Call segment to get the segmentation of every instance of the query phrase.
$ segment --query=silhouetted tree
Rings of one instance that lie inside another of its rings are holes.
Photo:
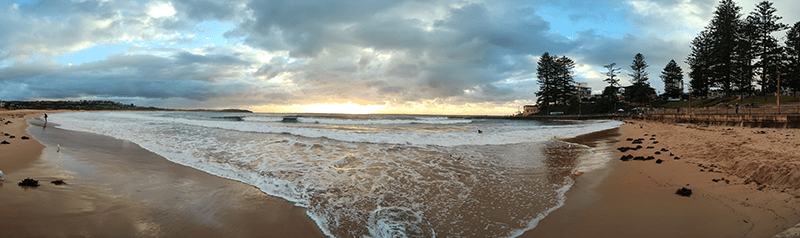
[[[574,97],[574,85],[573,70],[576,64],[572,60],[565,56],[561,57],[551,56],[546,51],[540,58],[537,69],[537,77],[540,89],[537,93],[537,105],[543,105],[546,109],[546,113],[549,113],[549,107],[550,103],[563,104],[568,104]]]
[[[650,95],[655,94],[655,90],[649,85],[648,78],[649,73],[645,70],[649,65],[645,61],[643,56],[641,53],[637,53],[631,65],[631,68],[633,72],[628,75],[632,77],[631,81],[632,85],[626,88],[625,93],[626,98],[632,102],[644,103],[649,101]]]
[[[663,81],[665,86],[665,91],[664,95],[671,98],[679,98],[682,93],[682,89],[681,86],[683,78],[683,73],[681,68],[677,64],[673,59],[664,68],[660,77]]]
[[[610,86],[615,87],[619,87],[619,78],[616,78],[620,72],[620,68],[615,68],[616,63],[612,63],[608,65],[603,66],[609,71],[604,74],[608,77],[607,78],[603,80],[608,83],[609,83]]]
[[[755,65],[757,78],[764,94],[777,92],[777,75],[776,69],[780,66],[782,55],[782,49],[778,44],[778,40],[772,36],[773,32],[785,30],[789,27],[785,24],[778,22],[782,17],[775,15],[776,9],[773,7],[771,2],[763,1],[756,5],[756,9],[747,17],[747,21],[753,25],[755,35],[754,40],[754,47],[758,60]]]
[[[785,45],[786,49],[786,80],[788,87],[794,91],[796,98],[797,93],[800,89],[800,21],[795,23],[791,29],[787,33]]]
[[[630,82],[633,84],[641,83],[639,84],[648,84],[648,77],[649,73],[645,69],[650,66],[644,61],[644,56],[640,53],[636,53],[634,60],[630,66],[634,73],[627,74],[632,77]]]
[[[692,41],[691,46],[692,51],[687,58],[686,62],[689,66],[690,85],[692,96],[699,97],[703,97],[707,95],[712,81],[712,73],[710,69],[711,61],[711,48],[712,44],[710,35],[707,29],[700,32],[700,34]]]
[[[755,51],[754,47],[755,41],[755,25],[750,21],[745,20],[740,26],[740,30],[737,33],[737,42],[735,46],[735,54],[733,59],[734,63],[732,68],[733,72],[733,89],[743,95],[750,95],[755,91],[753,83],[754,77],[754,68],[753,64],[755,57]]]
[[[549,107],[550,103],[555,101],[555,97],[556,91],[554,83],[555,79],[555,73],[554,66],[555,62],[553,58],[549,54],[549,52],[545,52],[540,58],[537,64],[537,79],[539,86],[539,90],[536,94],[537,98],[537,103],[541,109],[543,105],[546,113],[549,113]]]
[[[711,45],[711,58],[710,67],[712,75],[711,86],[719,87],[723,89],[728,96],[733,85],[736,50],[737,38],[737,32],[741,23],[740,20],[741,15],[738,11],[742,8],[738,6],[731,0],[721,0],[715,11],[710,24],[708,27]]]

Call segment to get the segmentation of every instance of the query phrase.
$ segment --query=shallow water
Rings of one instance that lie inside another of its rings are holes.
[[[95,112],[89,113],[62,113],[50,116],[49,121],[60,124],[59,128],[97,133],[131,141],[172,161],[222,177],[237,180],[257,187],[267,194],[282,197],[306,209],[307,213],[327,235],[338,237],[431,237],[439,236],[492,237],[515,236],[532,227],[548,213],[563,204],[565,193],[573,182],[569,174],[576,168],[593,167],[609,159],[596,155],[591,148],[554,139],[570,137],[617,127],[621,123],[612,121],[522,121],[453,119],[439,116],[375,115],[300,115],[296,123],[281,122],[285,114],[239,114],[155,112]]]

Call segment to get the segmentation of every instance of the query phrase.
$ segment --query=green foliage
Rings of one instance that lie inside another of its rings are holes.
[[[620,71],[620,68],[615,68],[616,63],[612,63],[608,65],[604,65],[605,68],[609,71],[604,74],[608,77],[607,78],[603,80],[608,83],[610,84],[608,85],[615,87],[619,87],[619,78],[617,78],[618,75]]]
[[[656,93],[654,88],[652,88],[649,84],[639,83],[638,84],[634,84],[625,88],[625,94],[624,92],[625,97],[629,102],[640,103],[644,104],[650,102],[654,98]]]
[[[712,73],[709,66],[712,64],[711,53],[712,40],[708,30],[704,30],[692,41],[691,46],[692,51],[688,57],[686,62],[689,66],[690,85],[690,89],[692,96],[699,97],[703,97],[708,94],[712,79]]]
[[[762,1],[757,5],[755,10],[747,17],[746,21],[753,26],[754,50],[758,60],[755,65],[759,85],[762,87],[762,91],[766,95],[777,91],[777,71],[780,66],[782,55],[782,49],[778,44],[778,40],[771,33],[784,30],[789,27],[785,24],[778,22],[782,17],[775,15],[776,10],[769,1]]]
[[[731,0],[721,0],[715,11],[710,24],[707,28],[709,31],[711,38],[710,66],[712,75],[711,86],[722,88],[728,95],[733,85],[735,61],[737,37],[740,24],[740,15],[739,10],[742,8],[738,6]]]
[[[794,91],[800,91],[800,22],[797,22],[787,33],[785,45],[786,45],[786,56],[787,62],[785,76],[787,86]]]
[[[641,53],[637,53],[630,67],[634,71],[628,75],[632,77],[631,82],[633,84],[648,84],[648,72],[646,72],[646,69],[649,65],[644,61],[644,57]]]
[[[777,96],[771,96],[767,97],[761,97],[743,98],[742,100],[732,101],[731,104],[749,104],[753,103],[758,104],[772,104],[777,102]],[[780,96],[781,102],[789,102],[794,100],[795,99],[791,96]]]
[[[722,88],[728,96],[732,91],[748,95],[757,90],[753,85],[754,79],[761,87],[761,91],[766,94],[777,92],[777,72],[785,58],[777,40],[771,35],[775,32],[787,29],[785,24],[778,22],[781,18],[775,14],[776,10],[770,2],[762,0],[756,7],[743,21],[739,12],[742,9],[731,0],[720,0],[710,23],[692,42],[692,51],[686,62],[689,66],[690,85],[694,96],[704,97],[711,87]]]
[[[544,105],[545,109],[542,111],[549,114],[550,104],[551,102],[557,105],[568,105],[573,102],[577,102],[576,98],[573,92],[573,88],[575,83],[573,76],[573,70],[575,66],[574,61],[565,56],[559,57],[555,56],[551,56],[546,51],[541,57],[538,63],[537,72],[537,77],[540,90],[536,92],[538,105]]]
[[[664,83],[665,87],[665,91],[664,95],[671,98],[678,98],[682,93],[680,86],[683,79],[683,73],[681,68],[677,64],[673,59],[665,66],[661,76],[660,76]]]
[[[648,72],[646,72],[646,69],[649,65],[644,61],[644,57],[641,53],[637,53],[631,65],[632,72],[634,73],[628,74],[633,78],[631,79],[632,85],[625,88],[625,96],[627,100],[631,102],[642,103],[648,103],[656,93],[654,89],[649,85],[648,78]]]
[[[734,90],[744,95],[751,95],[755,90],[753,83],[754,77],[754,68],[753,63],[755,59],[755,50],[754,46],[755,38],[755,25],[746,21],[741,26],[737,36],[737,40],[735,48],[736,53],[734,58],[733,77],[733,84]]]

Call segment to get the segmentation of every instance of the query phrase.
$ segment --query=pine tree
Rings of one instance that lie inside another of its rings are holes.
[[[627,74],[632,77],[631,82],[633,84],[648,84],[648,75],[649,73],[645,71],[649,65],[644,61],[644,57],[641,53],[637,53],[634,60],[631,65],[631,69],[633,70],[633,73]]]
[[[537,73],[537,79],[539,86],[539,90],[536,94],[537,98],[537,103],[541,109],[542,105],[546,108],[545,112],[549,113],[549,107],[550,103],[555,101],[555,90],[554,83],[555,79],[554,72],[554,67],[555,61],[546,51],[540,58],[538,62]]]
[[[708,95],[709,90],[711,83],[711,78],[712,74],[710,69],[711,61],[711,46],[712,44],[710,35],[707,29],[700,32],[700,34],[692,41],[691,46],[692,51],[688,57],[686,62],[689,66],[690,85],[692,96],[701,97]]]
[[[755,59],[755,52],[754,48],[755,40],[755,25],[750,20],[745,20],[740,26],[739,31],[737,31],[737,41],[734,52],[733,75],[733,84],[734,90],[742,95],[751,95],[755,90],[753,83],[754,77],[754,68],[753,63]]]
[[[754,47],[758,61],[755,65],[757,78],[764,94],[773,93],[777,91],[777,74],[776,70],[780,65],[781,58],[783,58],[781,48],[778,44],[778,40],[771,36],[773,32],[785,30],[789,27],[785,24],[778,22],[782,17],[775,15],[776,10],[769,1],[762,1],[757,5],[755,10],[748,16],[747,21],[752,23],[754,27],[755,38]]]
[[[710,63],[711,74],[712,74],[711,86],[719,87],[723,89],[727,95],[729,95],[735,76],[733,73],[735,65],[735,60],[737,37],[737,32],[741,23],[740,20],[741,15],[738,11],[742,8],[738,6],[731,0],[721,0],[714,13],[714,15],[708,28],[711,42]]]
[[[620,68],[615,68],[616,64],[617,63],[612,63],[608,65],[604,65],[604,67],[609,71],[604,74],[608,77],[607,78],[603,80],[608,83],[612,87],[618,87],[619,85],[619,78],[616,78],[620,72]]]
[[[608,77],[604,81],[610,85],[604,88],[602,96],[605,100],[604,101],[608,104],[615,104],[617,101],[617,94],[620,88],[619,81],[620,79],[616,77],[618,76],[621,68],[615,68],[616,63],[612,63],[604,66],[608,71],[604,74]]]
[[[800,21],[795,23],[791,29],[787,33],[785,45],[786,53],[786,79],[788,87],[792,89],[795,93],[795,97],[800,88]]]
[[[549,107],[550,103],[561,104],[569,104],[574,97],[574,74],[573,72],[575,65],[574,61],[565,56],[559,58],[555,55],[551,56],[546,51],[540,58],[537,69],[537,77],[540,89],[537,93],[537,104],[542,105],[546,108],[546,112],[549,113]]]
[[[649,65],[644,61],[644,57],[641,53],[637,53],[631,65],[631,68],[633,72],[628,75],[632,77],[631,81],[632,85],[626,88],[625,95],[630,101],[640,103],[644,103],[649,101],[650,95],[655,94],[655,90],[649,85],[648,78],[649,73],[645,70]]]
[[[672,98],[679,98],[682,93],[682,88],[681,88],[683,77],[683,73],[681,68],[677,64],[674,60],[671,60],[665,67],[660,77],[663,81],[665,86],[665,96]]]
[[[556,82],[555,82],[558,94],[556,99],[562,104],[571,105],[577,98],[575,87],[574,74],[573,70],[575,66],[575,62],[571,59],[565,56],[556,59]]]

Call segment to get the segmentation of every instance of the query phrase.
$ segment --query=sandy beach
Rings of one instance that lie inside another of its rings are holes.
[[[576,177],[575,185],[567,194],[566,204],[549,215],[522,237],[772,237],[800,222],[800,197],[798,191],[798,163],[800,159],[797,142],[800,129],[750,128],[680,124],[669,124],[646,121],[629,121],[620,128],[618,137],[598,136],[613,146],[598,145],[598,150],[614,150],[616,159]],[[622,155],[653,156],[653,160],[619,160]],[[684,187],[693,190],[690,197],[675,194],[677,190]],[[616,147],[634,147],[642,145],[642,149],[619,152]],[[642,144],[633,144],[629,139],[644,138]]]
[[[215,176],[171,162],[130,142],[94,134],[62,130],[54,127],[28,126],[24,120],[41,116],[45,111],[20,111],[0,111],[0,117],[12,122],[0,126],[0,130],[16,137],[3,136],[2,139],[11,142],[0,146],[0,168],[5,174],[5,181],[0,184],[0,237],[263,237],[324,237],[312,220],[305,215],[302,209],[283,199],[266,195],[254,187]],[[18,182],[28,177],[38,180],[41,186],[34,188],[17,186]],[[49,182],[62,178],[67,185],[56,185]],[[31,137],[22,141],[22,136]]]
[[[597,154],[614,158],[601,166],[577,173],[564,205],[551,213],[521,237],[770,237],[800,223],[800,173],[797,168],[800,161],[797,140],[800,136],[800,129],[751,128],[673,124],[644,121],[628,121],[622,127],[572,138],[566,141],[584,144],[595,148]],[[204,237],[323,237],[322,233],[302,209],[283,199],[267,195],[252,186],[215,176],[171,162],[130,142],[94,134],[62,130],[52,126],[45,127],[39,123],[29,127],[26,121],[52,111],[21,111],[0,111],[2,137],[11,144],[0,145],[0,168],[7,178],[0,185],[0,237],[34,236],[53,237],[87,236],[92,237],[168,237],[181,236]],[[29,177],[39,180],[40,188],[17,187],[17,182]],[[653,156],[653,160],[619,160],[622,155]],[[674,193],[683,187],[693,190],[688,198]],[[638,146],[644,148],[620,152],[617,148]],[[63,179],[67,185],[53,185],[50,181]],[[642,138],[642,145],[628,140]]]

